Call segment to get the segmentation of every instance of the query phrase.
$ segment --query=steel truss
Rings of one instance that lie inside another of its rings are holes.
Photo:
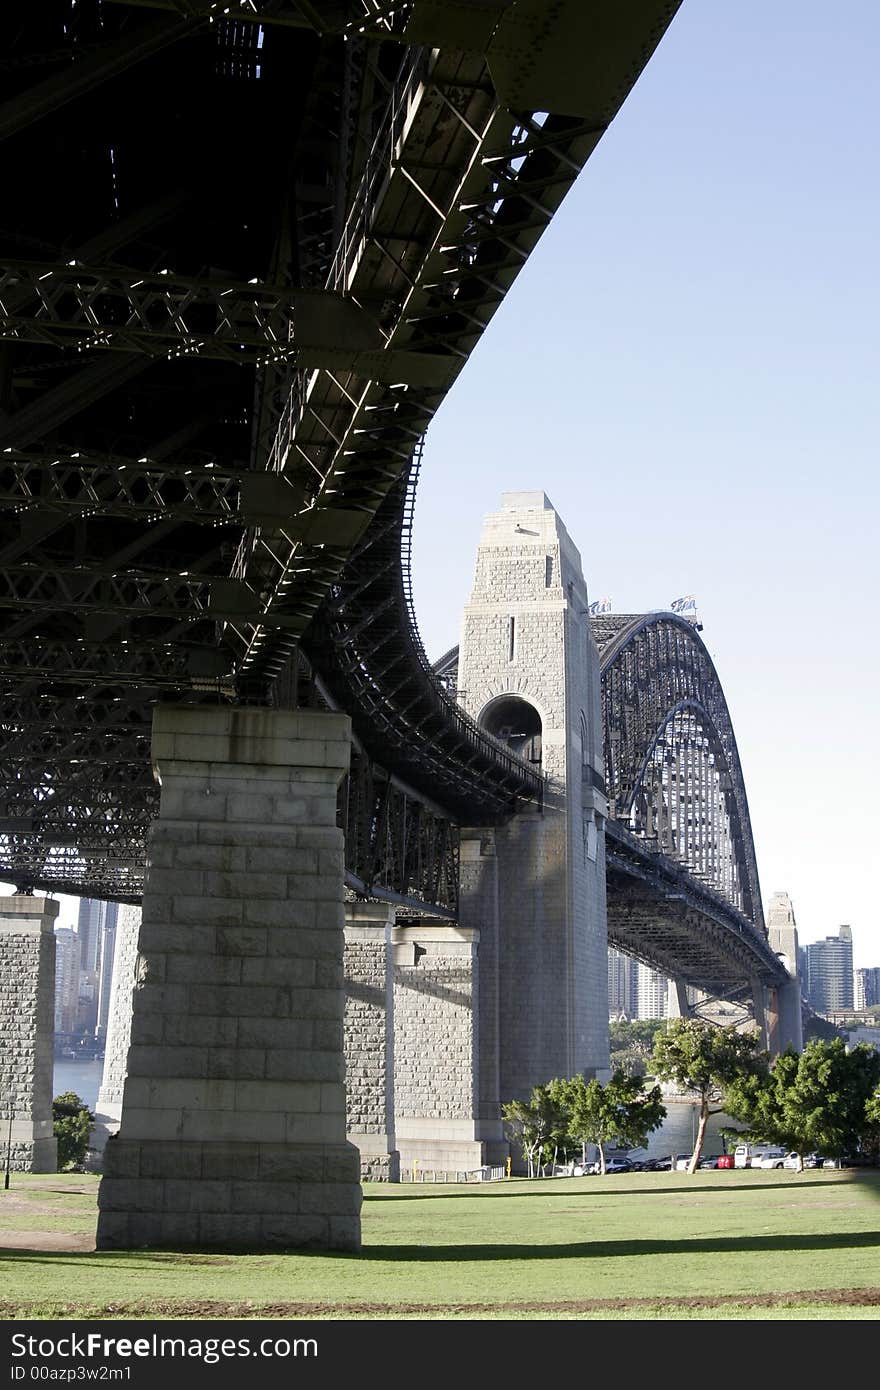
[[[618,615],[595,618],[593,628],[600,651],[607,790],[611,815],[663,850],[671,851],[760,927],[764,927],[757,867],[744,782],[730,715],[713,662],[692,624],[669,613]]]
[[[587,36],[581,6],[567,3],[537,15],[525,0],[469,8],[443,0],[269,0],[244,6],[145,1],[166,14],[141,18],[139,5],[81,0],[62,21],[55,5],[20,12],[8,59],[12,99],[0,114],[9,188],[44,171],[0,241],[0,499],[0,679],[10,704],[0,743],[9,789],[1,872],[17,883],[132,898],[155,794],[143,752],[154,699],[285,701],[291,664],[306,632],[332,703],[348,708],[363,698],[363,755],[386,772],[392,847],[369,862],[452,910],[447,851],[427,852],[428,826],[440,845],[454,833],[432,799],[450,814],[476,798],[490,820],[540,792],[533,772],[472,728],[433,681],[410,623],[400,561],[408,475],[416,443],[671,19],[675,3],[637,0]],[[105,729],[76,725],[81,699],[128,710]],[[35,695],[58,701],[53,719],[35,702]],[[378,886],[368,862],[360,881]]]

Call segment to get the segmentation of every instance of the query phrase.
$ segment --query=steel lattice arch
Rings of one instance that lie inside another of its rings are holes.
[[[785,978],[782,965],[768,944],[744,779],[727,702],[710,655],[691,621],[666,613],[595,616],[591,624],[600,655],[606,784],[609,802],[606,848],[610,942],[655,968],[700,987],[709,995],[730,998],[750,991],[750,979],[775,984]]]

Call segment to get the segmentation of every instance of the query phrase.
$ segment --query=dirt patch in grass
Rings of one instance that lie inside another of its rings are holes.
[[[567,1300],[547,1302],[453,1303],[411,1303],[389,1304],[365,1302],[280,1302],[264,1304],[236,1301],[141,1300],[91,1305],[68,1303],[53,1305],[51,1315],[86,1318],[137,1319],[288,1319],[368,1317],[399,1318],[431,1315],[436,1317],[497,1318],[506,1315],[548,1315],[653,1310],[711,1309],[729,1306],[756,1308],[809,1306],[866,1307],[880,1306],[880,1287],[840,1289],[806,1290],[760,1294],[750,1293],[709,1296]],[[0,1300],[0,1321],[46,1314],[46,1302]]]
[[[36,1230],[15,1229],[0,1232],[0,1249],[9,1249],[30,1251],[79,1252],[89,1252],[94,1250],[95,1242],[94,1232],[74,1234]]]

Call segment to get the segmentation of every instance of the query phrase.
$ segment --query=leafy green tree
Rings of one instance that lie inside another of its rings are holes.
[[[57,1158],[59,1171],[67,1170],[82,1171],[89,1147],[90,1132],[94,1117],[85,1103],[76,1093],[70,1091],[58,1095],[53,1101],[53,1132],[57,1142]]]
[[[665,1027],[665,1022],[656,1020],[622,1020],[612,1021],[609,1027],[610,1055],[611,1066],[614,1071],[621,1070],[632,1076],[644,1076],[647,1072],[657,1032]]]
[[[553,1082],[546,1086],[533,1087],[529,1101],[515,1099],[502,1105],[502,1117],[509,1136],[520,1143],[529,1177],[542,1176],[548,1162],[554,1161],[559,1149],[563,1144],[567,1133],[566,1117],[551,1089]]]
[[[862,1146],[865,1151],[872,1156],[875,1163],[880,1159],[880,1088],[878,1088],[867,1102],[865,1107],[866,1129]]]
[[[830,1041],[815,1040],[807,1044],[801,1055],[789,1049],[777,1059],[765,1077],[739,1077],[729,1088],[725,1097],[725,1110],[746,1124],[752,1137],[778,1143],[801,1154],[814,1149],[836,1158],[857,1150],[864,1141],[871,1144],[875,1099],[880,1079],[880,1053],[862,1043],[848,1052],[841,1038]]]
[[[549,1089],[559,1109],[567,1118],[568,1135],[581,1145],[584,1159],[587,1142],[596,1144],[599,1152],[600,1174],[606,1173],[605,1145],[613,1142],[630,1149],[644,1143],[649,1133],[660,1125],[666,1113],[658,1086],[645,1095],[642,1078],[618,1070],[605,1086],[595,1079],[588,1081],[581,1075],[549,1083]]]
[[[653,1057],[653,1072],[660,1079],[672,1082],[683,1092],[694,1092],[699,1100],[699,1123],[688,1171],[692,1175],[697,1169],[709,1118],[723,1109],[722,1100],[725,1090],[743,1073],[767,1069],[766,1053],[759,1053],[757,1036],[740,1033],[733,1027],[718,1028],[694,1018],[681,1018],[670,1021],[665,1032],[657,1034]]]

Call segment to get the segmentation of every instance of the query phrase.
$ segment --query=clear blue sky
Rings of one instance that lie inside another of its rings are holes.
[[[880,834],[878,806],[876,601],[878,552],[876,457],[880,406],[878,267],[880,224],[876,145],[880,108],[880,7],[875,0],[737,0],[736,4],[685,0],[671,28],[503,306],[429,432],[416,521],[416,606],[425,643],[435,657],[457,640],[481,522],[506,489],[544,488],[580,547],[591,597],[610,595],[618,612],[663,608],[677,595],[694,592],[732,713],[748,787],[764,897],[784,889],[792,896],[802,941],[852,924],[856,964],[880,964],[880,930],[875,867]]]
[[[434,657],[456,641],[482,518],[508,489],[544,488],[580,547],[591,598],[609,595],[617,612],[664,608],[678,594],[696,593],[707,641],[728,697],[746,777],[764,898],[781,889],[792,896],[802,942],[852,925],[856,964],[880,964],[878,764],[876,610],[880,537],[876,461],[880,415],[880,197],[876,156],[880,110],[880,5],[866,1],[738,0],[734,5],[685,0],[671,28],[502,307],[429,431],[416,517],[415,596],[422,637]]]

